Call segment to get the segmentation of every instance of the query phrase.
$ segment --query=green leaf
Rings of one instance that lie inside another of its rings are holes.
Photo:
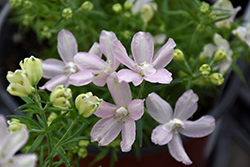
[[[34,102],[31,98],[27,96],[28,97],[20,97],[23,101],[27,103],[31,103]]]
[[[189,72],[190,71],[178,62],[173,60],[172,63],[176,66],[181,70],[187,74],[191,76],[193,74]]]
[[[61,157],[64,161],[65,163],[69,165],[69,162],[66,156],[64,155],[66,154],[63,148],[62,147],[58,147],[60,148],[57,148],[57,152]]]
[[[14,115],[10,115],[7,117],[14,118],[15,118],[19,120],[26,125],[28,125],[26,126],[30,129],[41,129],[41,128],[35,121],[30,118],[23,116]]]
[[[24,104],[20,106],[17,108],[15,109],[17,110],[21,110],[27,108],[33,108],[31,107],[36,106],[36,103],[35,102],[31,102],[31,103]]]
[[[40,124],[44,127],[45,127],[45,125],[43,121],[37,113],[36,116]]]
[[[43,155],[44,151],[43,153],[44,149],[42,145],[41,147],[40,153],[39,158],[40,163],[39,161],[40,167],[44,166],[43,165],[44,157],[44,153]]]
[[[82,125],[74,134],[69,136],[68,138],[64,139],[64,142],[63,140],[61,144],[64,145],[66,143],[67,143],[74,138],[76,137],[74,136],[76,136],[81,133],[79,132],[82,131],[86,126],[86,124],[82,124]]]
[[[31,146],[28,152],[28,153],[32,153],[36,151],[37,148],[41,143],[44,138],[45,134],[43,133],[41,133],[41,134],[37,136],[37,137]]]
[[[247,86],[247,82],[246,79],[243,74],[241,70],[238,65],[234,62],[231,64],[232,69],[238,76],[245,86]]]
[[[60,121],[58,120],[60,120],[70,111],[66,111],[66,112],[56,117],[56,119],[55,119],[51,122],[50,127],[56,123]]]
[[[79,136],[81,137],[76,137],[68,139],[67,140],[67,141],[62,142],[62,145],[65,145],[73,142],[77,142],[81,140],[90,140],[90,137],[84,136]]]

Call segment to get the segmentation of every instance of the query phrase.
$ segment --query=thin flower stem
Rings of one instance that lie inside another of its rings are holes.
[[[142,95],[144,88],[145,84],[145,80],[144,79],[140,87],[140,88],[137,98],[138,99],[140,99]]]

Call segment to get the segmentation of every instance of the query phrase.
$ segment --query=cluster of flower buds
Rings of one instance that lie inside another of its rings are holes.
[[[41,61],[33,56],[29,57],[31,58],[25,58],[23,62],[22,60],[20,63],[21,69],[20,71],[19,69],[14,72],[10,71],[8,71],[7,77],[6,77],[10,84],[9,85],[7,88],[7,91],[12,95],[16,96],[25,97],[31,94],[36,89],[32,86],[35,85],[36,85],[42,77],[43,73],[43,69],[42,66]]]

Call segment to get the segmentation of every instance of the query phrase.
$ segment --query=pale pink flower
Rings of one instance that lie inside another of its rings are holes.
[[[249,22],[246,26],[247,27],[238,26],[234,31],[233,29],[232,33],[237,36],[245,43],[246,43],[249,48],[250,48],[250,24]]]
[[[173,49],[176,45],[174,41],[170,38],[165,45],[161,47],[154,57],[154,42],[150,34],[143,32],[139,32],[134,35],[131,44],[131,48],[134,61],[129,57],[124,47],[119,40],[115,41],[113,45],[113,53],[118,60],[123,64],[127,66],[131,70],[127,69],[123,69],[119,71],[117,75],[119,82],[125,81],[126,82],[132,82],[136,87],[144,80],[154,83],[158,83],[169,84],[172,80],[171,74],[168,70],[164,68],[167,64],[169,64],[173,57],[174,49]]]
[[[186,120],[194,114],[197,109],[197,105],[198,97],[192,90],[188,90],[178,100],[176,103],[174,113],[170,104],[165,101],[155,93],[149,94],[146,100],[146,105],[149,113],[154,119],[160,123],[152,132],[151,140],[156,144],[163,145],[168,144],[170,154],[177,160],[189,166],[192,162],[186,153],[182,144],[181,138],[179,134],[180,133],[186,136],[195,138],[199,137],[203,137],[213,132],[215,128],[215,119],[211,116],[206,115],[195,121]]]
[[[106,61],[102,60],[100,54],[99,56],[95,54],[84,52],[78,52],[74,58],[74,61],[79,69],[84,72],[91,72],[93,76],[90,79],[95,85],[100,86],[104,86],[106,82],[107,77],[113,72],[117,69],[120,63],[121,62],[117,61],[112,52],[112,47],[113,42],[117,40],[117,39],[116,35],[112,32],[103,30],[101,33],[99,41],[100,45],[100,49],[106,58]]]
[[[115,103],[115,105],[104,101],[101,106],[94,114],[97,116],[102,118],[96,123],[92,129],[91,134],[91,142],[97,141],[99,142],[99,146],[103,146],[107,145],[111,142],[118,136],[121,131],[122,134],[122,140],[120,144],[122,152],[127,152],[131,150],[132,145],[135,140],[135,135],[136,129],[135,120],[140,119],[144,112],[144,100],[138,99],[132,99],[130,88],[128,83],[124,82],[119,83],[116,76],[116,74],[114,71],[107,79],[107,85],[110,92]]]
[[[19,154],[15,155],[15,153],[21,149],[25,144],[29,138],[29,134],[27,128],[26,130],[26,126],[22,126],[22,127],[20,131],[12,132],[8,132],[6,121],[4,116],[0,114],[0,162],[0,166],[3,167],[35,167],[37,158],[36,154]]]
[[[76,55],[78,51],[77,47],[78,47],[76,40],[74,36],[70,31],[63,29],[58,33],[57,41],[58,39],[58,42],[57,49],[59,54],[63,61],[57,59],[51,58],[47,59],[43,61],[41,60],[43,68],[43,77],[46,78],[51,79],[43,85],[40,89],[47,89],[51,91],[54,90],[55,87],[59,85],[63,85],[67,87],[71,84],[78,86],[85,85],[91,82],[92,73],[87,71],[85,72],[79,71],[79,70],[75,64],[73,59],[75,55]],[[98,47],[99,44],[95,43],[89,51],[95,54],[99,54]]]

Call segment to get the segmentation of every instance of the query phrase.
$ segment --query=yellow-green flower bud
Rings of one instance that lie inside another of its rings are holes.
[[[53,121],[54,120],[59,116],[55,113],[53,111],[49,116],[47,122],[47,123],[49,127],[50,125]]]
[[[81,9],[87,11],[91,11],[93,8],[93,3],[89,2],[90,1],[86,1],[81,5]]]
[[[87,140],[80,140],[78,143],[79,147],[87,147],[89,145],[89,141]]]
[[[87,118],[88,117],[92,115],[101,105],[103,100],[98,98],[97,96],[92,96],[94,95],[90,92],[89,92],[85,94],[82,94],[78,95],[76,99],[75,98],[75,103],[77,110],[78,108],[79,115],[80,115]]]
[[[127,0],[127,1],[124,2],[124,6],[123,4],[125,10],[129,10],[133,7],[133,3],[131,3],[131,2]]]
[[[222,74],[220,73],[212,73],[209,77],[210,81],[215,85],[218,86],[222,84],[223,84],[224,80],[224,78]]]
[[[41,61],[37,58],[36,58],[33,56],[29,57],[31,58],[25,58],[23,62],[22,60],[19,64],[22,70],[26,73],[28,78],[32,84],[37,84],[39,82],[43,75],[43,70]]]
[[[214,62],[218,62],[224,60],[226,58],[227,54],[227,52],[225,50],[221,49],[220,49],[215,53],[214,58]]]
[[[87,150],[84,148],[79,148],[78,152],[78,156],[82,158],[85,158],[87,155]]]
[[[62,12],[62,17],[66,19],[68,19],[72,18],[73,14],[72,9],[70,8],[65,8]]]
[[[28,26],[30,23],[32,19],[32,17],[30,15],[26,14],[23,16],[22,24],[26,26]]]
[[[175,61],[180,61],[180,62],[185,60],[183,52],[179,49],[174,49],[174,53],[173,58]]]
[[[202,24],[198,24],[196,28],[198,31],[204,31],[206,27],[206,26]]]
[[[211,69],[209,65],[207,64],[203,64],[199,69],[199,70],[201,73],[201,74],[206,76],[210,74],[211,73]]]
[[[23,4],[24,8],[29,9],[33,6],[33,3],[31,1],[27,0],[25,0]]]
[[[21,123],[20,122],[18,119],[12,118],[12,119],[7,121],[8,125],[9,125],[8,130],[10,132],[15,132],[20,131],[23,126],[27,126]]]
[[[16,8],[16,7],[20,7],[22,3],[22,0],[9,0],[9,2],[11,6],[11,7]]]
[[[74,154],[78,152],[79,148],[78,146],[73,146],[75,147],[71,148],[72,149],[72,153],[74,153]]]
[[[116,13],[120,13],[122,10],[122,5],[119,3],[117,3],[112,6],[112,10]]]
[[[71,106],[69,100],[72,96],[71,89],[69,88],[64,88],[64,86],[62,85],[57,86],[51,93],[50,96],[50,100],[54,107],[56,107],[62,109],[67,109]]]
[[[144,22],[147,23],[152,19],[154,15],[154,11],[155,11],[157,7],[156,4],[150,3],[151,4],[146,4],[142,6],[141,11],[141,17]]]
[[[51,37],[52,36],[50,30],[49,32],[49,27],[47,26],[43,26],[43,28],[41,32],[41,36],[44,38],[50,39]]]
[[[32,87],[31,83],[26,74],[21,70],[16,70],[14,73],[10,71],[8,71],[8,73],[6,77],[7,79],[10,83],[8,87],[7,86],[7,91],[12,95],[21,97],[25,97],[29,95],[34,91],[35,91],[34,87]]]
[[[127,30],[126,29],[123,33],[123,37],[126,39],[129,39],[131,36],[131,32]]]
[[[217,15],[216,17],[216,13],[212,12],[209,13],[209,18],[212,20],[216,19]]]
[[[209,13],[211,10],[210,5],[207,3],[203,1],[201,4],[200,8],[200,12],[204,14]]]
[[[124,12],[123,16],[126,18],[130,18],[131,17],[131,13],[127,11],[125,12]]]

